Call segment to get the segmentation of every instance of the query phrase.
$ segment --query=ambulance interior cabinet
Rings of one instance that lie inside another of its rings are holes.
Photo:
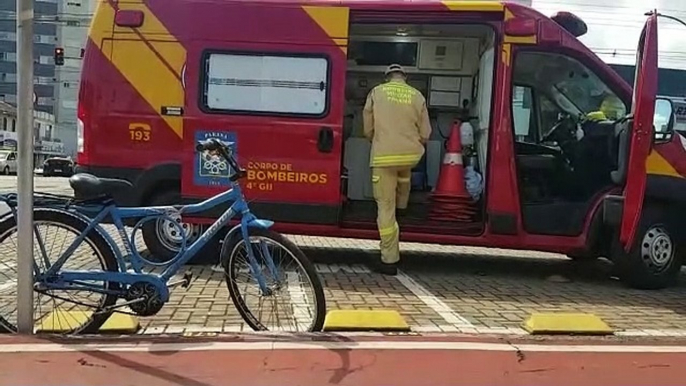
[[[347,187],[347,195],[350,200],[373,200],[372,173],[369,164],[369,156],[371,148],[371,143],[364,138],[351,138],[347,140],[345,145],[344,164],[348,172]],[[442,141],[438,140],[429,140],[426,146],[427,178],[429,187],[433,190],[436,185],[442,159],[443,148]]]
[[[348,172],[348,190],[347,195],[350,200],[373,200],[373,194],[371,178],[371,169],[369,165],[369,156],[371,149],[371,143],[365,138],[349,138],[345,144],[344,164]]]
[[[443,142],[439,140],[428,140],[426,146],[426,150],[427,158],[426,156],[427,166],[427,176],[428,184],[432,191],[435,187],[437,183],[443,156]]]

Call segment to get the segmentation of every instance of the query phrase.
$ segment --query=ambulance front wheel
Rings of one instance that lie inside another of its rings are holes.
[[[617,267],[621,281],[632,288],[653,290],[670,287],[676,284],[681,270],[683,255],[674,237],[674,231],[667,222],[663,221],[659,208],[646,207],[635,236],[634,244],[628,254],[622,247],[616,237],[613,249],[613,261]]]
[[[175,257],[179,252],[184,235],[186,239],[186,247],[190,246],[202,234],[203,230],[202,226],[198,224],[183,223],[180,217],[171,219],[181,226],[179,227],[183,230],[183,234],[180,233],[179,228],[170,222],[169,219],[161,219],[149,221],[142,226],[142,235],[146,246],[150,254],[150,260],[157,262],[165,262]],[[212,240],[189,262],[198,264],[205,263],[216,263],[218,258],[219,248],[218,240]],[[168,205],[172,205],[181,203],[181,196],[178,190],[167,190],[153,197],[146,205],[151,206]]]

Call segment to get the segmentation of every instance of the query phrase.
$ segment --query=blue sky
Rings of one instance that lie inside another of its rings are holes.
[[[604,60],[610,63],[627,64],[634,64],[636,47],[641,30],[646,19],[644,12],[657,8],[659,12],[680,18],[686,22],[686,0],[613,0],[609,1],[587,0],[530,0],[534,8],[547,15],[563,10],[570,11],[583,19],[589,27],[589,32],[580,39]],[[659,22],[659,37],[660,67],[682,69],[686,69],[686,47],[683,43],[686,39],[686,27],[669,20],[662,18]]]

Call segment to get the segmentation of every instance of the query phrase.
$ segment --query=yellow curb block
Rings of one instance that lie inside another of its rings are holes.
[[[72,311],[54,310],[41,320],[36,326],[37,332],[52,333],[62,333],[67,332],[81,325],[86,322],[92,313],[83,311]],[[140,328],[139,320],[135,316],[118,313],[113,313],[100,328],[98,332],[105,333],[111,332],[124,333],[134,333]]]
[[[324,324],[323,331],[410,331],[410,327],[402,316],[396,310],[332,310],[327,313]]]
[[[528,332],[532,334],[560,334],[609,335],[614,334],[614,330],[600,318],[593,314],[579,313],[533,313],[530,317],[523,322],[522,327]]]

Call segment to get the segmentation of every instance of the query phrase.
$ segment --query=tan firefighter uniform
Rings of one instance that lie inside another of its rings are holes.
[[[372,89],[368,95],[364,109],[364,136],[372,142],[370,160],[372,171],[373,192],[378,208],[377,223],[380,235],[381,258],[383,263],[392,264],[399,261],[399,229],[395,215],[396,208],[405,209],[408,204],[411,185],[411,170],[420,160],[424,153],[424,143],[428,140],[431,130],[425,99],[421,93],[401,80],[391,80]]]

